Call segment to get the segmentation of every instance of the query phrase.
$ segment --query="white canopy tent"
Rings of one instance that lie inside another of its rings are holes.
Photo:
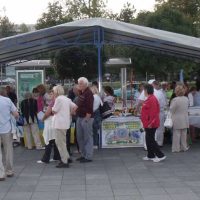
[[[137,47],[144,48],[149,50],[182,57],[193,59],[196,61],[200,61],[200,39],[193,37],[155,29],[121,22],[108,19],[96,18],[92,18],[88,19],[79,20],[36,31],[0,39],[0,64],[19,59],[29,59],[30,56],[36,54],[43,52],[52,51],[74,45],[96,45],[98,50],[98,61],[99,83],[102,79],[101,54],[101,46],[108,44],[116,45],[115,44],[133,45]]]

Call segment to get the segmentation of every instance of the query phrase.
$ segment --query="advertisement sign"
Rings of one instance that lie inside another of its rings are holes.
[[[16,75],[15,72],[15,67],[13,66],[6,66],[5,70],[6,68],[6,76],[15,76]]]
[[[143,147],[144,145],[144,133],[140,119],[137,117],[120,117],[112,118],[112,117],[107,119],[102,122],[102,147],[104,148],[108,148],[129,147]]]
[[[32,94],[33,87],[34,89],[37,85],[45,83],[44,82],[44,74],[43,70],[18,70],[16,71],[17,89],[17,95],[19,104],[24,98],[24,96],[27,92],[31,92]]]

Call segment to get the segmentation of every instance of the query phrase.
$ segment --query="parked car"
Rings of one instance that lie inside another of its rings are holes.
[[[127,84],[127,99],[130,100],[135,100],[137,97],[138,93],[139,83],[137,83],[129,84],[131,83]],[[122,97],[122,89],[120,88],[114,90],[114,95],[117,97]]]

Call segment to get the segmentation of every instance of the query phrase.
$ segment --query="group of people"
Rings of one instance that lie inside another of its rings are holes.
[[[104,86],[104,93],[99,95],[98,84],[94,83],[90,87],[87,78],[81,77],[66,97],[63,86],[58,85],[51,88],[47,91],[44,85],[40,85],[33,89],[32,93],[26,93],[25,98],[20,105],[21,113],[25,121],[24,126],[24,130],[26,137],[26,144],[28,149],[32,149],[35,144],[36,149],[43,149],[42,139],[39,133],[38,121],[44,121],[43,137],[45,145],[45,150],[41,160],[37,161],[39,163],[48,163],[53,160],[60,162],[55,166],[58,168],[68,168],[72,160],[70,157],[68,136],[72,120],[76,125],[76,138],[80,156],[77,160],[83,163],[92,162],[93,158],[93,154],[94,146],[99,146],[99,131],[102,119],[100,108],[106,101],[109,106],[112,113],[115,109],[115,99],[113,89],[109,86]],[[165,89],[160,87],[159,83],[155,80],[150,80],[141,90],[137,102],[137,106],[138,112],[141,112],[141,119],[145,132],[145,138],[148,154],[142,159],[147,160],[152,160],[155,162],[159,162],[167,158],[159,148],[163,145],[164,135],[164,129],[165,111],[168,104],[167,99],[167,95]],[[188,151],[189,147],[187,141],[187,129],[189,128],[188,109],[189,105],[194,105],[196,92],[194,89],[190,90],[184,84],[178,84],[174,87],[169,104],[169,109],[172,115],[173,127],[172,152]],[[11,115],[18,119],[19,115],[16,105],[16,99],[13,95],[13,101],[5,96],[5,91],[1,87],[0,94],[0,108],[6,111],[0,117],[0,141],[3,145],[5,154],[4,156],[6,160],[5,165],[3,165],[1,147],[0,150],[0,180],[5,180],[5,176],[10,177],[14,175],[13,168],[13,157],[11,125]],[[53,159],[51,159],[51,150],[54,149]],[[38,113],[43,113],[39,120]]]
[[[172,152],[175,153],[183,151],[183,152],[189,150],[188,137],[190,131],[192,139],[195,138],[195,134],[192,133],[196,128],[189,125],[189,106],[198,106],[199,100],[198,100],[200,92],[198,92],[200,89],[200,85],[197,81],[196,87],[192,86],[193,87],[189,88],[188,84],[184,83],[172,84],[170,89],[171,94],[169,96],[169,90],[165,87],[162,88],[156,80],[150,80],[147,85],[144,85],[144,88],[138,98],[137,106],[138,112],[141,107],[141,118],[145,132],[145,139],[148,153],[146,157],[142,158],[145,160],[152,160],[155,162],[159,162],[167,158],[166,157],[159,148],[163,146],[165,126],[164,125],[166,110],[170,110],[173,126],[171,130],[172,134]]]
[[[45,152],[41,160],[38,161],[38,163],[48,163],[50,160],[50,155],[52,147],[54,147],[54,155],[53,160],[60,160],[60,163],[56,166],[60,168],[65,167],[69,167],[69,163],[72,162],[69,152],[67,151],[69,143],[66,143],[66,134],[69,134],[70,125],[73,120],[76,124],[76,137],[80,154],[80,157],[76,160],[82,162],[80,163],[92,162],[94,145],[96,146],[99,145],[99,131],[101,122],[101,118],[100,107],[105,101],[109,103],[110,109],[114,111],[114,102],[113,91],[111,87],[109,86],[104,87],[105,95],[103,99],[100,96],[98,90],[98,85],[94,84],[90,87],[87,78],[82,77],[78,79],[78,83],[69,91],[68,96],[69,97],[65,96],[63,86],[57,86],[53,87],[53,95],[52,101],[48,107],[43,117],[44,125],[44,129],[43,134],[46,146],[45,147]]]

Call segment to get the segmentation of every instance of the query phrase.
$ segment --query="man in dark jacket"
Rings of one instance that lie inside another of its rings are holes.
[[[93,105],[94,99],[93,94],[89,87],[89,83],[87,79],[84,77],[82,77],[78,79],[78,85],[81,92],[80,93],[78,100],[77,107],[78,105],[77,114],[77,125],[76,123],[77,129],[77,139],[79,146],[81,156],[78,160],[82,163],[91,162],[93,157],[93,120],[94,122],[93,113]]]

